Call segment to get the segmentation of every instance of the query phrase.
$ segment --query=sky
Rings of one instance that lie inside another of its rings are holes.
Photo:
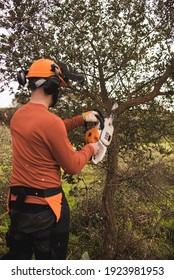
[[[12,107],[13,106],[12,104],[12,100],[14,96],[9,94],[9,90],[7,88],[4,92],[0,92],[0,108]],[[3,34],[8,34],[6,30],[5,29],[0,27],[0,35]],[[1,10],[0,12],[0,17],[1,15]]]
[[[10,95],[8,90],[5,91],[1,93],[0,94],[0,108],[2,108],[13,107],[12,100],[14,96],[15,95]]]
[[[0,108],[5,108],[14,107],[15,105],[13,104],[14,94],[11,94],[10,92],[10,88],[13,88],[15,92],[16,88],[17,90],[18,84],[17,82],[10,82],[9,84],[9,88],[8,86],[3,92],[0,92]]]

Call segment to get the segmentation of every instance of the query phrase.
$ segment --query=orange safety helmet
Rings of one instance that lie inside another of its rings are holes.
[[[26,78],[32,78],[36,77],[41,78],[47,78],[51,76],[57,76],[60,80],[60,86],[65,87],[69,86],[68,85],[64,80],[62,77],[62,72],[60,68],[54,61],[49,59],[42,58],[40,59],[35,61],[30,67],[28,72],[26,76]]]

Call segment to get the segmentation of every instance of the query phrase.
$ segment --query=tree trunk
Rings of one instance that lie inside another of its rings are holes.
[[[104,222],[105,227],[104,240],[104,250],[103,255],[104,259],[114,259],[115,255],[116,255],[117,241],[117,235],[116,218],[116,214],[114,210],[114,198],[116,190],[118,186],[117,184],[118,164],[119,142],[118,131],[118,127],[119,126],[115,127],[113,138],[111,146],[109,147],[108,156],[108,162],[106,180],[106,184],[103,191],[103,195],[102,200],[103,204]]]

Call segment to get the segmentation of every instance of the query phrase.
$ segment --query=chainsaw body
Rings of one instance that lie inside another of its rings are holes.
[[[100,137],[99,144],[100,148],[98,153],[92,157],[92,161],[94,164],[98,164],[104,157],[106,153],[107,149],[107,148],[110,144],[111,143],[114,130],[113,123],[112,125],[113,119],[110,117],[104,119],[104,126],[103,130],[100,130],[98,127]]]
[[[113,114],[113,110],[115,110],[118,106],[119,105],[115,102],[111,110],[111,113],[109,117],[107,118],[103,118],[103,122],[102,126],[100,120],[99,122],[95,127],[91,129],[86,132],[86,142],[89,143],[93,143],[98,141],[100,148],[98,153],[92,157],[92,161],[94,164],[98,164],[104,157],[106,153],[107,149],[107,148],[111,143],[114,130],[113,123],[114,116]]]

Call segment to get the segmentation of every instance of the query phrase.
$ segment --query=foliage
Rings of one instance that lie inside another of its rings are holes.
[[[1,108],[0,111],[0,125],[4,125],[9,126],[10,124],[11,119],[16,109],[17,108]]]
[[[10,133],[9,128],[4,125],[0,125],[0,148],[1,146],[0,153],[0,206],[1,204],[0,211],[0,254],[6,251],[5,240],[5,234],[7,230],[7,228],[9,224],[9,218],[7,212],[7,191],[9,184],[11,168],[11,144]]]
[[[11,144],[10,133],[9,129],[5,126],[3,125],[2,127],[0,124],[0,141],[1,145],[0,154],[0,198],[1,206],[0,213],[3,213],[6,208],[7,191],[8,185],[9,187],[9,182],[11,170]]]
[[[139,169],[136,162],[134,165],[134,157],[127,163],[129,167],[124,170],[125,180],[122,178],[119,182],[120,187],[116,193],[115,200],[115,212],[119,213],[117,229],[118,227],[118,237],[119,242],[118,247],[119,248],[117,258],[126,258],[127,253],[131,259],[173,259],[174,249],[172,235],[173,229],[172,225],[173,218],[172,214],[173,210],[173,195],[174,181],[173,158],[172,156],[168,157],[168,160],[164,159],[163,156],[153,150],[155,156],[153,162],[151,159],[151,165],[143,169],[140,164]],[[141,162],[145,162],[145,158],[143,157]]]
[[[87,166],[81,175],[74,179],[72,185],[72,180],[68,179],[70,185],[68,199],[70,203],[71,211],[71,223],[70,238],[68,254],[68,259],[80,259],[88,256],[91,259],[101,259],[102,255],[103,246],[102,245],[102,238],[104,227],[103,227],[102,204],[101,198],[102,196],[102,187],[104,182],[103,180],[92,166]],[[83,253],[88,252],[85,254]]]
[[[133,151],[130,151],[129,156],[132,154],[132,158],[127,161],[127,165],[133,166],[130,170],[120,158],[122,169],[120,171],[127,175],[123,177],[121,173],[118,181],[119,187],[116,192],[114,199],[114,210],[116,222],[116,228],[115,237],[117,241],[117,249],[115,252],[114,259],[173,259],[174,253],[174,242],[173,238],[174,222],[173,216],[174,174],[173,164],[174,162],[173,154],[163,157],[163,154],[152,149],[155,156],[148,170],[143,171],[142,168],[134,165],[134,160]],[[90,259],[105,259],[105,253],[103,244],[105,233],[101,197],[104,180],[99,183],[98,188],[95,183],[91,182],[92,186],[88,196],[85,195],[85,190],[74,193],[76,202],[72,209],[70,241],[68,255],[68,259],[80,259],[82,253],[87,251]],[[105,176],[102,172],[98,177]],[[79,189],[78,184],[75,183],[75,187]],[[142,158],[142,162],[145,162],[146,158]]]
[[[6,30],[1,36],[1,58],[2,62],[1,71],[5,73],[6,79],[6,83],[15,78],[16,69],[21,66],[27,68],[31,63],[35,59],[42,56],[51,57],[57,60],[63,60],[70,63],[78,70],[84,73],[86,77],[86,82],[83,92],[83,100],[77,96],[77,100],[73,99],[73,94],[70,99],[74,106],[84,106],[84,102],[89,107],[92,100],[107,111],[108,101],[116,98],[120,101],[125,101],[140,96],[144,96],[154,85],[156,80],[161,74],[169,63],[172,58],[172,28],[173,24],[172,7],[172,2],[154,1],[154,5],[148,1],[143,1],[139,2],[126,0],[122,1],[93,1],[75,0],[71,1],[39,0],[20,1],[14,0],[1,3],[2,15],[0,23],[2,27]],[[168,89],[168,96],[170,100],[171,94]],[[168,87],[171,87],[171,80],[169,80]]]

